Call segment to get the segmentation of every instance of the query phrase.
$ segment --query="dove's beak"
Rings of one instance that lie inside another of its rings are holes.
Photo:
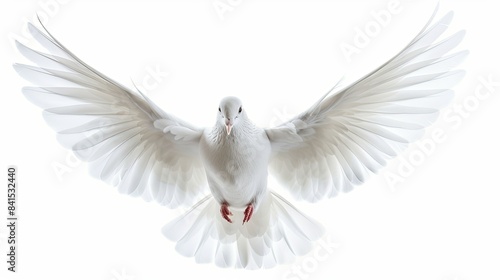
[[[229,124],[226,124],[226,129],[227,135],[230,135],[232,128],[233,125],[231,123],[227,123]]]

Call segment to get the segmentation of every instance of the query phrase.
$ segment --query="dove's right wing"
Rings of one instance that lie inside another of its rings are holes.
[[[18,49],[26,57],[38,65],[38,67],[15,63],[14,68],[23,77],[40,87],[25,87],[22,92],[31,102],[44,109],[43,115],[46,121],[58,134],[58,139],[62,145],[72,150],[79,159],[89,162],[90,171],[93,175],[117,187],[120,192],[136,196],[141,196],[146,200],[154,200],[171,208],[190,203],[207,190],[205,173],[198,152],[198,142],[203,131],[164,112],[144,96],[134,93],[87,65],[73,54],[48,33],[46,34],[29,23],[29,30],[38,43],[50,53],[43,53],[29,48],[16,41]]]
[[[266,130],[274,151],[270,164],[270,172],[278,178],[297,198],[309,201],[316,201],[326,197],[332,197],[341,191],[349,191],[356,185],[363,183],[371,172],[377,172],[391,158],[395,157],[411,142],[422,136],[425,128],[437,118],[440,108],[449,103],[454,95],[450,88],[460,80],[464,71],[453,70],[467,55],[466,51],[448,54],[462,41],[465,32],[459,32],[443,40],[435,42],[447,28],[453,13],[449,13],[434,25],[427,24],[419,34],[398,54],[374,71],[347,87],[336,92],[330,92],[308,110],[280,126]]]

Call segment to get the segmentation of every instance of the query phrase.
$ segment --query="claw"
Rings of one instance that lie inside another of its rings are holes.
[[[230,223],[232,223],[232,220],[228,217],[234,214],[229,210],[228,204],[224,202],[224,203],[221,204],[220,212],[223,218]]]
[[[253,204],[248,204],[244,212],[244,217],[242,225],[243,224],[246,222],[250,222],[249,221],[252,216],[254,209]]]

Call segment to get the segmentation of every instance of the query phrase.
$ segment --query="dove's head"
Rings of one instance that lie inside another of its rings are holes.
[[[218,111],[218,123],[224,126],[226,130],[227,135],[230,135],[233,127],[237,127],[241,120],[246,116],[243,110],[241,100],[235,97],[230,96],[222,99],[219,106]]]

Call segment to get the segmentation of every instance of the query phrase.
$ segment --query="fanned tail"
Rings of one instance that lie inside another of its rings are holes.
[[[220,206],[212,196],[207,196],[195,205],[191,210],[164,226],[162,232],[168,238],[177,243],[176,250],[181,254],[187,257],[194,257],[197,263],[214,263],[220,267],[230,267],[250,269],[270,268],[279,264],[290,263],[298,256],[308,253],[312,248],[313,242],[321,237],[324,231],[321,225],[305,215],[280,196],[269,191],[249,222],[242,225],[243,215],[243,209],[231,209],[233,223],[229,223],[222,218],[219,212]]]

